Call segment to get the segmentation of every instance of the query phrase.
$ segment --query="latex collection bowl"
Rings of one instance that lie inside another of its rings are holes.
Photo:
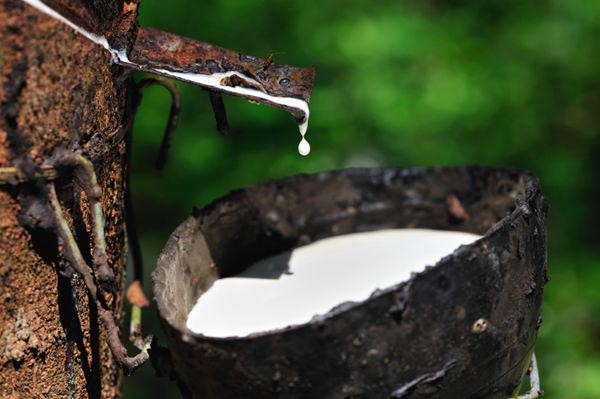
[[[541,303],[546,276],[545,203],[537,179],[527,172],[481,167],[397,169],[353,169],[294,176],[235,191],[196,212],[175,230],[162,252],[153,279],[153,288],[177,379],[186,396],[199,398],[506,398],[514,394],[526,372],[541,319]],[[364,302],[345,303],[305,324],[239,338],[213,338],[195,334],[186,328],[186,317],[198,298],[218,278],[235,275],[257,260],[330,236],[373,230],[407,227],[462,231],[485,235],[476,242],[464,246],[409,280],[375,292]]]

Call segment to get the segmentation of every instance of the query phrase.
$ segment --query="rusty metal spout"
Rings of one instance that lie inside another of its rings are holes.
[[[286,102],[278,100],[283,99],[299,100],[309,105],[315,74],[315,68],[299,68],[281,64],[269,60],[243,54],[227,49],[151,28],[140,28],[128,57],[128,61],[116,61],[124,66],[193,83],[215,92],[219,92],[241,97],[251,101],[267,104],[286,110],[294,115],[300,123],[306,118],[305,111],[292,101]],[[202,77],[216,77],[210,80]]]
[[[95,10],[93,5],[80,6],[77,1],[59,0],[22,0],[40,11],[66,24],[90,40],[110,51],[114,63],[129,69],[143,71],[195,84],[211,91],[241,97],[253,102],[266,104],[289,111],[301,125],[307,125],[309,113],[308,108],[315,76],[315,67],[299,68],[277,63],[270,57],[263,59],[152,28],[137,27],[136,22],[138,1],[123,2],[122,9],[111,10],[115,15],[112,22],[105,26],[97,26],[93,23]]]

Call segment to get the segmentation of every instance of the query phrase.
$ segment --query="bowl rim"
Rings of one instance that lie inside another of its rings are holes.
[[[166,322],[181,335],[184,341],[199,341],[216,343],[249,342],[287,332],[298,330],[312,324],[332,319],[391,292],[401,290],[417,278],[425,276],[445,266],[462,253],[484,245],[513,224],[520,218],[531,214],[530,203],[537,195],[541,194],[545,213],[547,209],[547,204],[543,196],[539,180],[531,171],[504,167],[471,165],[463,166],[401,167],[387,167],[345,168],[309,173],[302,173],[280,178],[269,179],[255,184],[235,189],[226,194],[215,199],[199,209],[194,207],[192,214],[177,227],[169,237],[158,259],[156,268],[152,273],[152,288],[160,319]],[[280,184],[307,178],[329,178],[337,176],[362,177],[371,175],[384,176],[390,172],[396,176],[399,172],[403,178],[413,175],[433,174],[454,170],[458,171],[463,170],[467,172],[475,170],[498,173],[518,175],[523,181],[524,196],[515,198],[515,208],[493,225],[478,239],[468,244],[461,245],[451,253],[438,260],[435,264],[426,266],[422,271],[412,273],[410,278],[382,289],[375,289],[369,297],[361,301],[345,302],[335,306],[325,313],[316,315],[310,320],[306,322],[254,333],[244,336],[215,337],[193,332],[184,324],[182,328],[165,316],[164,304],[158,299],[156,282],[160,273],[174,263],[165,260],[163,255],[173,247],[181,235],[187,233],[199,218],[210,213],[223,202],[233,200],[244,194],[248,189],[270,185],[276,182]]]

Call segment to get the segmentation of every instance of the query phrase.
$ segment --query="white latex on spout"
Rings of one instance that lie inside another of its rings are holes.
[[[223,79],[235,75],[253,85],[260,87],[260,83],[253,79],[234,71],[222,73],[207,74],[187,73],[170,71],[165,69],[154,69],[153,71],[160,75],[173,77],[185,81],[201,85],[205,87],[219,89],[228,93],[243,95],[250,98],[257,99],[262,99],[274,104],[285,106],[293,109],[301,111],[304,116],[299,124],[299,128],[302,138],[297,150],[302,155],[307,155],[310,151],[310,146],[305,137],[308,126],[309,116],[310,115],[308,103],[301,99],[290,97],[279,97],[270,95],[257,89],[237,86],[233,87],[226,85],[222,83]],[[56,11],[39,0],[22,0],[26,3],[53,18],[58,20],[72,28],[80,34],[109,51],[114,60],[124,64],[135,66],[137,65],[129,60],[127,54],[124,50],[112,48],[105,37],[88,31],[69,20]]]

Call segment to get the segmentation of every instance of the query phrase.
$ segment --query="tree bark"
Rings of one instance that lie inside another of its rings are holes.
[[[137,87],[123,68],[145,71],[193,83],[217,93],[227,93],[285,109],[295,116],[302,132],[306,130],[309,115],[308,106],[315,73],[315,68],[296,68],[274,62],[271,58],[264,60],[150,28],[138,29],[136,21],[138,0],[0,0],[0,302],[0,398],[112,398],[118,396],[120,366],[130,372],[147,358],[147,341],[136,343],[143,350],[133,358],[126,357],[126,350],[121,346],[114,321],[120,319],[125,265],[125,227],[127,151],[135,108],[139,100]],[[171,89],[174,101],[162,148],[167,149],[179,108],[178,97]],[[226,123],[222,103],[213,101],[220,130],[225,131]]]
[[[105,298],[116,319],[120,319],[125,265],[124,191],[126,166],[126,137],[131,116],[132,82],[122,67],[110,64],[110,54],[69,27],[18,0],[0,0],[0,167],[14,166],[19,158],[25,156],[40,163],[58,147],[79,151],[93,162],[102,191],[101,202],[104,210],[108,263],[116,276],[117,292]],[[60,255],[55,235],[22,227],[18,218],[24,198],[31,193],[31,183],[0,184],[0,367],[0,398],[113,398],[117,396],[120,373],[106,342],[106,332],[99,322],[97,308],[89,298],[81,277],[76,274],[70,279],[57,272],[66,261]],[[56,182],[59,196],[80,247],[87,256],[91,250],[90,212],[84,193],[66,176]],[[85,2],[57,0],[56,3],[67,3],[100,30],[113,25],[123,10],[131,9],[131,4],[116,0]],[[123,40],[134,36],[134,17],[130,23],[118,27]]]

